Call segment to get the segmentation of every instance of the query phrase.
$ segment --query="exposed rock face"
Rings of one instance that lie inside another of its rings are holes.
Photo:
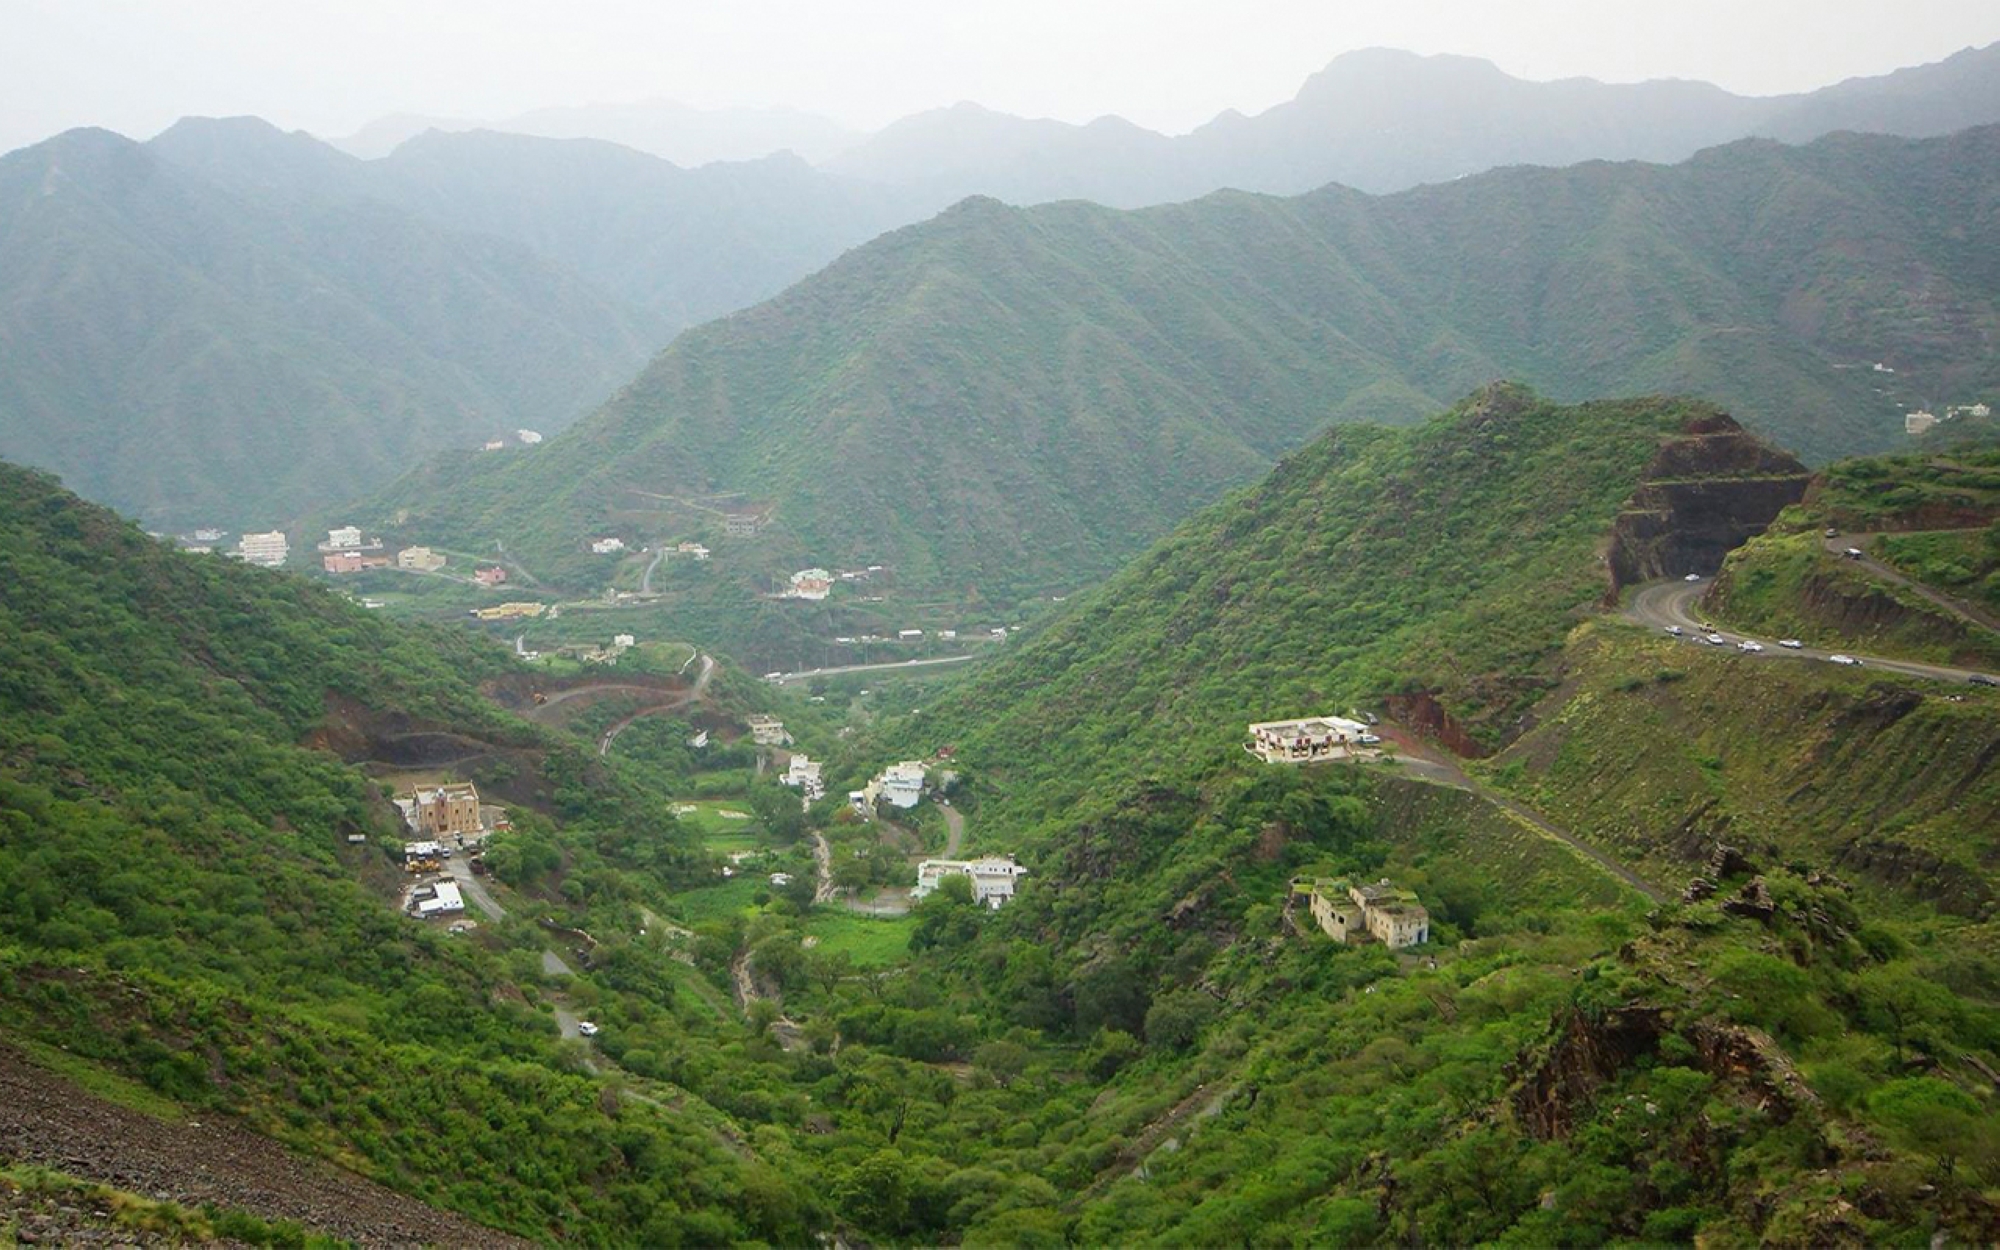
[[[1812,476],[1801,462],[1747,434],[1732,418],[1718,414],[1690,422],[1681,436],[1664,443],[1614,526],[1608,559],[1612,581],[1608,597],[1613,600],[1626,585],[1693,572],[1713,574],[1727,552],[1764,530],[1779,511],[1803,498]]]
[[[1443,746],[1461,758],[1483,758],[1490,753],[1439,701],[1433,692],[1421,691],[1416,693],[1388,695],[1384,698],[1385,709],[1394,721]]]

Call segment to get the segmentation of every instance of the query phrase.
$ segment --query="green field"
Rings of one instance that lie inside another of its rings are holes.
[[[830,953],[847,953],[858,966],[881,966],[899,963],[908,958],[910,937],[915,921],[909,917],[875,917],[821,907],[809,916],[804,926],[806,934],[818,938],[817,949]]]

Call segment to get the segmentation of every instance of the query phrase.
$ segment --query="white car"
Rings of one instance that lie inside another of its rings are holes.
[[[1670,625],[1665,628],[1665,632],[1673,636],[1679,637],[1684,634],[1684,630],[1679,625]]]
[[[1725,645],[1726,640],[1719,634],[1715,633],[1709,633],[1704,640],[1708,645],[1717,646]]]
[[[599,1026],[588,1020],[578,1022],[577,1028],[579,1033],[585,1037],[595,1037],[599,1032]]]
[[[1781,639],[1778,645],[1784,648],[1796,650],[1801,649],[1803,645],[1801,641],[1796,639]]]
[[[1688,573],[1683,579],[1685,582],[1694,583],[1702,580],[1701,575],[1697,573]]]
[[[1843,654],[1833,654],[1828,657],[1829,661],[1838,665],[1847,666],[1858,666],[1862,663],[1858,658]]]
[[[1358,741],[1361,745],[1368,746],[1372,746],[1379,745],[1382,741],[1380,736],[1370,732],[1363,732],[1358,737]]]
[[[1758,653],[1765,650],[1763,644],[1750,640],[1744,640],[1737,644],[1738,651],[1748,653]]]

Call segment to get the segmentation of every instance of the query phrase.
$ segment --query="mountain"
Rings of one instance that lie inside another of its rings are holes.
[[[542,108],[503,118],[484,120],[397,114],[378,119],[349,136],[327,139],[332,146],[366,160],[388,155],[404,142],[430,130],[449,132],[484,130],[555,139],[594,139],[620,144],[689,169],[718,161],[749,161],[785,151],[816,164],[833,157],[863,137],[824,117],[790,108],[697,109],[665,98],[637,102]]]
[[[219,185],[267,194],[382,202],[413,213],[438,228],[508,238],[647,314],[651,338],[663,343],[678,329],[766,298],[854,245],[908,218],[904,197],[817,172],[793,155],[683,169],[633,149],[602,141],[542,139],[489,131],[421,133],[378,160],[357,160],[303,133],[284,133],[256,118],[189,118],[149,142],[149,149]]]
[[[0,159],[0,455],[63,471],[80,491],[139,513],[155,526],[269,527],[313,504],[367,491],[405,464],[445,447],[564,423],[608,393],[650,346],[640,317],[522,246],[495,238],[445,230],[384,203],[313,198],[310,181],[326,171],[309,160],[283,174],[287,186],[306,183],[285,202],[225,190],[108,131],[75,131]]]
[[[1591,160],[1682,161],[1701,149],[1754,135],[1804,142],[1841,129],[1925,137],[2000,121],[2000,44],[1938,62],[1787,97],[1742,98],[1705,83],[1678,81],[1607,84],[1584,78],[1535,83],[1511,77],[1487,61],[1461,56],[1424,56],[1382,48],[1345,53],[1307,81],[1296,97],[1252,117],[1229,111],[1184,136],[1168,137],[1111,117],[1080,125],[997,114],[968,103],[904,118],[826,162],[831,170],[919,191],[942,202],[980,193],[1023,205],[1075,197],[1128,208],[1192,198],[1223,188],[1293,195],[1334,183],[1382,194],[1516,164],[1565,165]]]
[[[505,465],[440,464],[415,475],[374,507],[384,521],[404,514],[409,532],[483,549],[497,540],[542,574],[583,580],[583,538],[611,528],[641,541],[714,526],[717,512],[775,507],[774,560],[893,566],[902,581],[995,599],[1082,583],[1332,422],[1413,420],[1493,376],[1516,376],[1558,397],[1679,390],[1721,402],[1751,427],[1816,459],[1899,440],[1899,401],[1991,386],[1996,282],[1975,241],[1991,229],[2000,128],[1929,141],[1839,136],[1801,149],[1744,141],[1674,167],[1593,163],[1562,170],[1514,169],[1377,199],[1335,187],[1290,201],[1233,194],[1126,214],[1074,203],[1022,210],[979,199],[869,244],[766,304],[686,333],[606,407],[536,456]]]
[[[401,627],[304,580],[172,550],[36,472],[0,468],[0,928],[0,1038],[11,1069],[20,1055],[41,1056],[97,1093],[173,1122],[197,1116],[219,1134],[260,1135],[267,1156],[314,1155],[487,1225],[535,1238],[803,1241],[795,1193],[716,1136],[718,1114],[680,1092],[672,1109],[628,1078],[618,1094],[564,1052],[533,957],[517,967],[495,915],[454,933],[404,915],[401,822],[384,797],[388,784],[342,762],[339,746],[366,760],[401,754],[405,779],[437,757],[478,753],[483,800],[505,802],[513,826],[487,851],[497,885],[534,857],[571,878],[575,901],[659,889],[688,880],[701,856],[646,775],[503,712],[478,687],[515,676],[506,654],[463,633]],[[121,1181],[139,1164],[102,1136],[103,1117],[76,1106],[58,1127],[86,1144],[49,1158],[50,1127],[6,1138],[10,1159],[73,1167],[109,1156]],[[744,1198],[767,1184],[792,1217],[740,1213]],[[284,1194],[298,1170],[272,1167],[255,1195]],[[531,905],[551,916],[572,905],[554,893]],[[663,982],[650,989],[661,1013],[677,992]]]
[[[1992,935],[2000,704],[1989,692],[1696,645],[1619,617],[1616,571],[1636,534],[1702,554],[1704,572],[1805,489],[1803,468],[1699,403],[1639,399],[1560,407],[1515,387],[1493,387],[1413,430],[1336,429],[1286,458],[1264,482],[1199,514],[1109,582],[1024,634],[978,674],[877,735],[880,758],[947,745],[977,850],[1016,854],[1028,870],[1014,899],[980,929],[931,928],[967,995],[1019,1021],[1060,1020],[1113,1063],[1122,1031],[1145,1066],[1092,1101],[1129,1144],[1095,1172],[1067,1233],[1089,1243],[1230,1242],[1246,1234],[1348,1243],[1589,1240],[1824,1239],[1835,1226],[1873,1241],[1936,1213],[1975,1240],[2000,1219],[1985,1189],[1999,1175],[1987,1072],[2000,1041],[2000,980],[1982,951]],[[1416,891],[1432,927],[1429,946],[1403,952],[1326,940],[1301,894],[1312,881],[1344,877]],[[1243,750],[1246,721],[1379,711],[1388,759],[1268,765]],[[1933,1205],[1887,1197],[1916,1176],[1950,1177],[1944,1158],[1981,1161]],[[1828,1196],[1864,1187],[1885,1199],[1866,1214]]]

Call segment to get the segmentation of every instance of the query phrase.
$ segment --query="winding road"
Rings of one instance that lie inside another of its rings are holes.
[[[1903,586],[1945,612],[1972,626],[2000,633],[2000,618],[1977,606],[1956,598],[1912,578],[1891,566],[1866,553],[1868,544],[1879,534],[1855,534],[1844,536],[1837,535],[1824,540],[1825,549],[1858,564],[1879,579]],[[1859,558],[1844,555],[1850,548],[1864,553]]]
[[[1708,587],[1708,582],[1667,581],[1645,584],[1633,594],[1622,611],[1627,618],[1660,631],[1675,626],[1685,631],[1689,645],[1750,662],[1797,659],[1826,661],[1834,652],[1811,647],[1784,648],[1775,641],[1728,629],[1709,629],[1696,612],[1694,602]],[[1979,670],[1865,655],[1854,652],[1840,652],[1860,659],[1864,667],[1908,676],[1963,684],[1971,680]],[[1738,651],[1735,644],[1747,640],[1759,642],[1766,650],[1754,653]],[[1703,644],[1699,638],[1711,632],[1724,638],[1723,646]],[[1998,680],[1993,674],[1980,674]]]

